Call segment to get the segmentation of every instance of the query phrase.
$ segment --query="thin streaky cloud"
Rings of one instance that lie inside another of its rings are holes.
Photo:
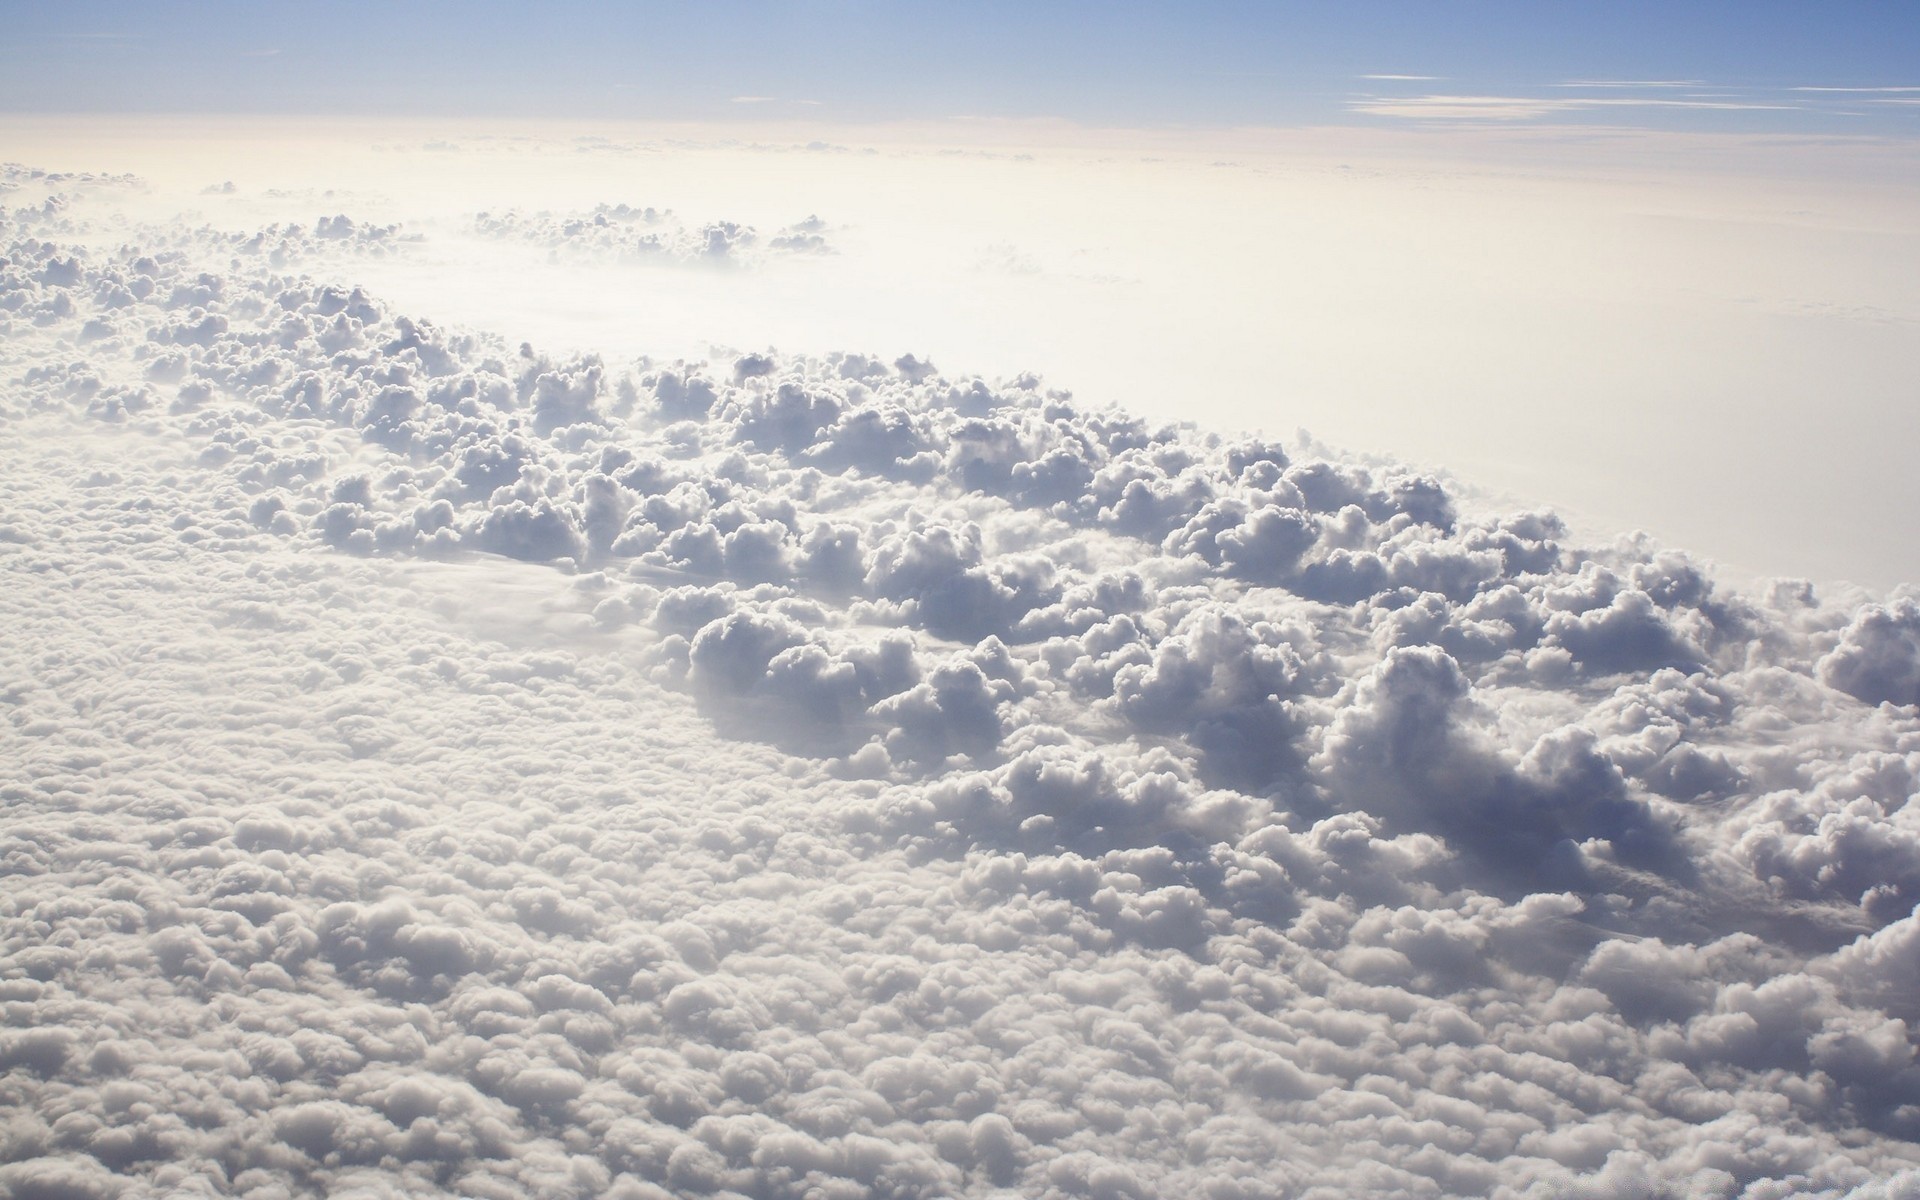
[[[1666,89],[1705,86],[1706,80],[1575,80],[1565,81],[1551,85],[1558,88],[1631,89],[1641,88],[1652,89]]]
[[[1612,97],[1556,98],[1505,96],[1432,95],[1400,98],[1370,98],[1349,104],[1349,110],[1368,115],[1420,118],[1464,118],[1490,120],[1526,120],[1548,115],[1598,109],[1649,108],[1713,111],[1795,111],[1801,106],[1738,101]]]
[[[1443,77],[1429,75],[1378,73],[1357,75],[1356,78],[1375,81],[1392,81],[1425,82],[1440,81]]]
[[[775,98],[770,96],[750,95],[738,95],[730,98],[730,102],[737,104],[759,104],[772,102]]]
[[[1721,110],[1780,111],[1799,111],[1804,106],[1792,104],[1780,104],[1732,101],[1680,99],[1672,100],[1657,99],[1595,98],[1575,102],[1569,107],[1655,107]]]
[[[1920,92],[1920,86],[1902,86],[1852,87],[1818,86],[1797,86],[1787,90],[1796,92],[1862,94],[1887,93],[1909,93]]]

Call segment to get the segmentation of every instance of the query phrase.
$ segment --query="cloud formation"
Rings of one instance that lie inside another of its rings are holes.
[[[1914,1064],[1920,625],[1912,596],[1824,598],[1801,584],[1736,596],[1679,553],[1576,546],[1550,514],[1472,515],[1433,478],[1083,406],[1028,376],[995,382],[870,353],[611,364],[443,327],[344,282],[335,220],[297,238],[192,228],[111,249],[40,233],[10,208],[0,272],[0,546],[8,821],[0,832],[5,1186],[16,1196],[262,1195],[715,1196],[1898,1196],[1920,1179],[1920,1072]]]
[[[765,236],[751,226],[724,220],[689,225],[672,211],[650,207],[638,208],[622,203],[576,212],[524,212],[480,213],[474,219],[473,230],[482,237],[532,244],[579,261],[635,264],[732,266],[751,265],[781,255],[834,253],[827,224],[813,214]]]

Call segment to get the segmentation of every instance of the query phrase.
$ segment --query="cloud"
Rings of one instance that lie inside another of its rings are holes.
[[[1857,611],[1834,649],[1821,659],[1817,667],[1824,682],[1871,704],[1920,705],[1920,601],[1902,595],[1887,605],[1869,604]]]
[[[0,546],[0,711],[10,767],[0,839],[0,1069],[10,1100],[3,1182],[17,1196],[139,1195],[203,1178],[230,1192],[449,1195],[1892,1195],[1917,1171],[1914,970],[1917,619],[1910,595],[1730,594],[1686,555],[1580,544],[1551,514],[1477,515],[1426,474],[1089,409],[1035,381],[951,374],[918,357],[767,351],[672,363],[564,355],[440,325],[349,284],[358,218],[264,254],[235,252],[258,232],[190,228],[61,241],[5,225]]]
[[[1664,89],[1695,88],[1708,86],[1705,80],[1600,80],[1586,79],[1562,82],[1553,86],[1565,88],[1598,89]]]
[[[832,254],[831,227],[812,214],[765,237],[751,226],[725,219],[690,225],[671,210],[622,204],[599,204],[587,211],[483,212],[473,218],[473,232],[486,239],[532,244],[581,261],[688,266],[725,266],[756,265],[770,257],[795,254]]]
[[[1633,110],[1752,111],[1794,112],[1801,105],[1752,99],[1726,99],[1704,98],[1668,99],[1655,96],[1606,96],[1586,97],[1447,94],[1401,97],[1366,97],[1349,102],[1349,110],[1367,115],[1418,119],[1496,121],[1527,121],[1549,116],[1596,112],[1625,112]],[[1571,84],[1567,87],[1650,87],[1645,84]]]

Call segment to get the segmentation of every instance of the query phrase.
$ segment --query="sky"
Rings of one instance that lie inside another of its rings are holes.
[[[248,1199],[731,1200],[1470,1200],[1898,1200],[1920,1194],[1920,369],[1920,183],[1908,10],[1751,5],[935,6],[931,5],[421,6],[14,6],[0,12],[0,1107],[0,1193],[28,1200]]]
[[[1920,23],[1903,4],[1659,3],[1204,3],[897,4],[880,2],[558,3],[534,9],[511,3],[332,4],[322,14],[301,4],[7,4],[0,108],[29,111],[236,111],[724,119],[743,109],[841,122],[966,117],[1055,117],[1099,125],[1253,125],[1410,120],[1533,121],[1804,133],[1912,133]]]

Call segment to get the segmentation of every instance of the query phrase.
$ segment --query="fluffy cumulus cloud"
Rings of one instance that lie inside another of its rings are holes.
[[[834,253],[829,225],[814,214],[767,234],[739,222],[724,220],[690,223],[669,210],[620,204],[600,204],[589,210],[566,212],[512,210],[480,213],[473,218],[473,231],[483,237],[544,247],[555,255],[581,261],[673,265],[741,266],[757,264],[771,257]]]
[[[6,763],[0,869],[0,1182],[15,1197],[247,1196],[776,1197],[1896,1197],[1919,1187],[1920,620],[1913,596],[1733,595],[1683,554],[1574,544],[1550,514],[1472,515],[1432,478],[1086,407],[1028,377],[995,382],[867,353],[669,362],[560,358],[400,312],[352,283],[352,262],[403,235],[342,217],[261,232],[172,227],[93,237],[82,206],[132,182],[10,172],[0,260],[0,740]],[[628,254],[663,217],[611,209],[586,218],[502,218],[508,232]]]

